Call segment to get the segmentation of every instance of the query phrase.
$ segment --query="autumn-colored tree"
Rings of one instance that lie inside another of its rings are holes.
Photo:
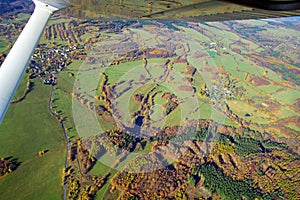
[[[39,156],[43,156],[45,153],[44,149],[43,151],[42,149],[39,153]]]
[[[248,71],[247,73],[246,71],[244,78],[245,82],[246,81],[249,75]]]
[[[205,83],[201,86],[201,87],[198,93],[198,96],[202,98],[207,98],[207,87]]]

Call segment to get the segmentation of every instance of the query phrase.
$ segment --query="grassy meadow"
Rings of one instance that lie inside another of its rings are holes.
[[[1,137],[0,144],[0,157],[11,157],[17,160],[21,164],[16,170],[7,176],[0,179],[0,189],[1,199],[61,199],[62,195],[61,176],[61,171],[64,166],[66,150],[64,136],[60,125],[56,119],[52,116],[49,110],[48,105],[50,95],[51,87],[43,85],[40,80],[36,80],[34,90],[29,93],[24,101],[10,106],[6,116],[0,128],[0,133]],[[47,153],[41,157],[36,155],[42,150],[47,150]],[[20,88],[24,87],[21,83]]]

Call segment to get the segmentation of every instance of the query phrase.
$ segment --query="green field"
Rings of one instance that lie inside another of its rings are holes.
[[[6,54],[8,43],[5,41],[0,40],[0,52],[5,52]]]
[[[83,62],[84,61],[78,60],[73,60],[71,64],[69,65],[68,65],[67,69],[71,71],[78,71],[80,68]]]
[[[16,18],[13,20],[20,21],[21,21],[21,22],[25,20],[26,22],[30,17],[30,15],[29,14],[21,13],[19,14],[18,14],[17,18]]]
[[[286,107],[281,106],[283,107],[281,107],[281,112],[280,112],[276,115],[280,118],[284,118],[296,116],[299,116],[300,114]]]
[[[117,65],[113,66],[111,66],[105,69],[104,73],[108,75],[109,77],[108,83],[112,85],[122,80],[123,80],[122,77],[128,75],[127,73],[131,73],[132,72],[131,70],[135,71],[135,68],[142,68],[142,61],[137,61],[135,62],[124,63],[120,65],[122,66]]]
[[[17,89],[14,95],[13,100],[16,100],[21,98],[22,96],[23,98],[24,92],[27,86],[27,82],[29,81],[29,76],[28,74],[24,74],[21,80],[20,85]]]
[[[287,125],[289,126],[285,126],[295,131],[300,132],[300,127],[299,126]]]
[[[250,120],[255,123],[264,124],[268,123],[268,119],[267,119],[266,115],[258,111],[256,107],[249,105],[241,101],[227,101],[228,104],[231,109],[232,109],[233,113],[235,113],[240,117],[248,120],[246,121],[249,121]],[[252,116],[245,118],[245,114],[247,114],[248,113]]]
[[[0,146],[5,148],[0,148],[0,157],[12,157],[17,159],[22,164],[13,173],[4,178],[0,179],[0,189],[1,199],[61,199],[62,195],[61,176],[61,171],[64,166],[66,150],[64,136],[60,125],[54,117],[49,113],[48,103],[50,95],[51,87],[43,85],[40,80],[36,80],[34,91],[30,92],[25,100],[10,107],[6,116],[0,128],[1,137]],[[49,150],[43,157],[37,156],[38,152],[42,150]],[[20,87],[24,87],[22,84]]]
[[[205,115],[193,111],[198,107],[198,102],[203,102],[192,93],[179,91],[178,87],[186,85],[190,85],[182,80],[185,76],[185,65],[181,64],[174,64],[173,70],[169,70],[169,74],[172,78],[172,82],[164,81],[169,79],[165,75],[164,77],[165,69],[163,65],[166,59],[158,58],[155,59],[148,59],[148,63],[147,68],[150,74],[147,74],[145,69],[141,65],[140,61],[131,62],[109,67],[104,72],[108,78],[108,84],[113,85],[122,81],[123,83],[115,86],[115,92],[121,94],[115,101],[117,105],[122,105],[118,107],[124,117],[121,119],[128,123],[131,123],[131,115],[140,109],[140,103],[135,101],[132,97],[136,94],[149,95],[149,102],[152,99],[154,94],[158,94],[154,98],[154,107],[151,109],[155,112],[150,117],[154,120],[152,125],[159,127],[180,125],[185,119],[199,119],[200,115]],[[163,116],[162,105],[166,103],[166,100],[161,98],[161,95],[166,92],[173,94],[182,101],[178,107],[167,116]],[[198,89],[203,83],[202,77],[197,72],[194,77],[193,86]],[[151,77],[147,83],[140,83],[140,78],[142,74],[146,77]],[[131,80],[135,84],[128,84]],[[154,90],[150,92],[153,88]]]
[[[280,102],[282,102],[290,105],[294,104],[296,99],[300,98],[300,92],[299,90],[291,89],[286,89],[286,90],[279,92],[275,93],[273,96],[273,98]]]
[[[131,29],[129,30],[136,34],[140,37],[141,37],[141,40],[145,42],[148,40],[150,40],[152,43],[153,41],[154,36],[155,38],[155,34],[151,34],[150,32],[140,29]]]
[[[50,19],[50,22],[49,20],[48,25],[50,25],[62,23],[67,23],[71,21],[68,19],[62,18],[58,18],[60,19]]]
[[[65,125],[68,130],[67,129],[68,134],[71,139],[77,138],[77,133],[73,118],[72,107],[72,100],[71,93],[73,92],[73,88],[74,80],[75,80],[74,76],[70,76],[70,72],[68,72],[62,71],[57,77],[57,85],[55,86],[55,90],[53,98],[53,110],[57,112],[64,121]]]
[[[259,86],[257,87],[259,90],[269,94],[276,93],[276,91],[284,87],[281,86],[269,85],[267,86]]]

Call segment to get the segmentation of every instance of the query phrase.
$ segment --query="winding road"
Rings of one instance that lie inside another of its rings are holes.
[[[52,87],[49,102],[49,109],[51,113],[60,123],[64,133],[67,144],[66,159],[65,165],[65,169],[67,169],[69,167],[68,158],[68,153],[70,150],[70,142],[69,137],[67,133],[65,124],[64,124],[63,120],[61,120],[59,115],[53,111],[53,105],[52,107],[53,102],[54,90],[54,85],[52,85]],[[66,200],[67,198],[67,188],[66,181],[64,181],[63,195],[63,199]]]

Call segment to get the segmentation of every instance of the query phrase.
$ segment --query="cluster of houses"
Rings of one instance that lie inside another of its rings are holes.
[[[68,64],[70,64],[73,57],[72,51],[76,51],[77,47],[73,46],[69,47],[57,45],[51,48],[44,44],[43,45],[39,45],[35,50],[34,54],[32,55],[30,63],[26,71],[26,73],[30,73],[30,78],[38,78],[42,79],[44,84],[53,85],[57,84],[56,83],[56,74],[63,70]]]

